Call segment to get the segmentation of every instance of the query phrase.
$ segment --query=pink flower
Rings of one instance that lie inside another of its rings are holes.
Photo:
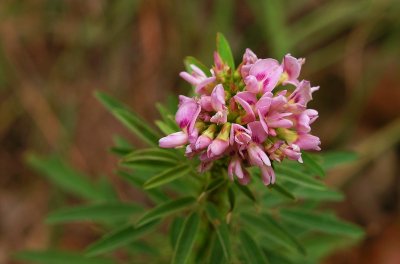
[[[209,77],[195,65],[191,65],[191,73],[181,72],[180,76],[195,87],[195,93],[193,97],[180,96],[179,106],[175,119],[181,130],[159,140],[160,147],[170,148],[186,146],[186,156],[190,158],[197,156],[201,162],[199,169],[202,172],[211,168],[216,160],[220,159],[227,160],[226,168],[231,181],[236,177],[241,184],[247,184],[250,180],[250,175],[247,168],[253,166],[259,167],[265,185],[273,184],[275,180],[275,174],[271,163],[283,161],[285,158],[302,162],[301,150],[320,150],[320,138],[311,135],[311,125],[318,117],[318,111],[311,109],[307,109],[307,104],[312,98],[312,93],[320,87],[311,87],[310,82],[305,80],[298,80],[304,59],[297,59],[289,54],[285,55],[280,65],[276,59],[259,59],[250,49],[246,49],[243,60],[238,69],[232,69],[225,63],[217,52],[214,53],[214,66],[210,71],[213,76]],[[285,88],[288,84],[295,86],[294,91]]]
[[[274,184],[275,182],[275,174],[273,168],[269,166],[265,166],[261,167],[261,172],[262,178],[264,185]]]
[[[288,54],[284,56],[283,63],[283,70],[287,77],[287,79],[283,82],[284,84],[289,83],[295,85],[299,84],[298,78],[300,74],[302,64],[304,64],[305,60],[306,59],[297,59],[292,56]]]
[[[203,94],[207,93],[207,86],[214,82],[216,80],[215,76],[207,77],[205,73],[195,65],[189,65],[192,69],[192,73],[190,74],[186,72],[182,72],[181,71],[180,76],[192,85],[196,87],[195,88],[196,93]]]
[[[239,182],[244,185],[248,183],[250,179],[250,176],[247,170],[243,168],[240,158],[238,156],[234,156],[236,157],[232,158],[228,166],[228,174],[231,180],[233,181],[234,179],[234,175],[238,178]]]
[[[159,142],[159,146],[162,148],[173,148],[180,147],[188,143],[188,138],[187,134],[181,131],[169,135],[160,139]]]

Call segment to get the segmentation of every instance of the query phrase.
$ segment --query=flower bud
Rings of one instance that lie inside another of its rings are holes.
[[[167,136],[160,139],[159,142],[159,146],[162,148],[172,148],[179,147],[185,145],[188,141],[188,135],[185,133],[181,131],[179,132],[173,133]]]

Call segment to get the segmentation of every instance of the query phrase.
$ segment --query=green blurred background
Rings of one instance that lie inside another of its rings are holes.
[[[47,212],[63,203],[78,203],[76,199],[60,192],[27,166],[23,158],[30,151],[59,154],[88,175],[107,175],[124,200],[136,195],[112,174],[118,161],[107,150],[112,144],[112,136],[121,133],[137,145],[141,144],[107,113],[93,97],[93,90],[104,90],[121,99],[149,121],[158,117],[154,106],[155,102],[166,102],[169,95],[188,92],[189,87],[177,75],[183,68],[182,59],[191,54],[211,66],[216,32],[222,32],[230,41],[236,60],[240,61],[245,48],[249,47],[260,57],[274,57],[280,60],[285,53],[306,58],[301,77],[321,86],[310,106],[320,111],[320,119],[314,126],[314,134],[321,136],[323,149],[353,150],[359,153],[359,160],[348,166],[329,172],[327,184],[343,188],[348,198],[340,204],[331,205],[342,217],[364,226],[367,232],[367,239],[355,247],[337,252],[325,260],[326,263],[400,263],[400,86],[397,79],[400,73],[400,0],[265,0],[213,0],[202,1],[154,0],[1,0],[0,5],[0,263],[14,263],[11,259],[12,252],[21,249],[42,249],[57,245],[64,249],[79,250],[95,239],[98,233],[94,226],[71,224],[62,229],[46,226],[44,219]]]

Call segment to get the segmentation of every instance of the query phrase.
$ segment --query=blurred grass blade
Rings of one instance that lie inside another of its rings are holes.
[[[302,227],[311,228],[316,231],[319,231],[331,234],[344,235],[350,237],[358,238],[362,237],[364,233],[362,229],[356,225],[337,219],[334,215],[320,213],[310,212],[298,209],[282,209],[280,213],[281,218],[291,223]]]
[[[302,157],[304,164],[306,167],[308,169],[317,176],[325,177],[325,172],[323,168],[321,166],[310,154],[303,152],[302,155]]]
[[[223,61],[224,62],[229,66],[232,71],[232,73],[235,69],[235,65],[234,60],[231,49],[228,42],[225,37],[221,33],[217,33],[217,50]]]
[[[199,216],[195,211],[187,218],[180,232],[176,248],[175,248],[172,260],[172,264],[183,264],[188,263],[188,260],[196,239],[197,234],[200,220]]]
[[[278,175],[277,174],[277,179],[281,178],[304,187],[311,188],[309,189],[326,190],[327,188],[322,181],[317,180],[310,175],[308,175],[298,170],[292,168],[281,166],[276,166],[275,170]]]
[[[181,177],[186,176],[190,173],[191,170],[192,169],[185,164],[183,165],[179,165],[175,167],[166,170],[160,173],[148,180],[143,185],[144,189],[150,189],[155,188],[168,183],[177,179]]]
[[[252,201],[255,202],[257,202],[256,198],[253,194],[252,192],[247,186],[243,185],[242,185],[236,181],[235,182],[235,183],[239,190],[248,198]]]
[[[66,191],[87,199],[92,200],[104,200],[108,198],[109,194],[104,193],[102,190],[89,181],[87,176],[75,170],[66,164],[57,157],[54,156],[43,158],[32,154],[27,156],[27,161],[29,165],[37,171],[45,176],[50,180],[57,186]]]
[[[168,216],[179,211],[190,208],[191,205],[195,203],[196,199],[192,197],[186,197],[175,200],[169,201],[168,201],[159,205],[148,211],[139,219],[136,225],[138,227],[151,221],[157,219]]]
[[[239,235],[241,243],[241,246],[240,246],[243,250],[245,254],[247,261],[246,263],[269,263],[265,255],[257,244],[253,239],[247,232],[242,229]]]
[[[135,113],[131,111],[125,106],[115,99],[102,92],[98,91],[94,94],[100,102],[120,121],[129,129],[136,135],[141,139],[150,145],[157,146],[158,144],[159,135],[151,128],[147,125],[145,121],[138,117]]]
[[[203,71],[206,76],[210,77],[211,75],[210,69],[205,66],[205,65],[195,58],[191,56],[186,56],[184,60],[184,64],[187,72],[191,73],[193,71],[190,65],[194,65],[198,67],[199,69]]]
[[[81,254],[74,253],[70,252],[49,250],[50,251],[26,251],[18,252],[15,256],[15,258],[21,260],[26,261],[25,263],[53,264],[72,264],[70,263],[77,264],[113,264],[114,262],[113,260],[105,258],[97,258],[99,257],[94,258],[86,257]]]
[[[53,224],[56,223],[60,223],[76,221],[108,221],[123,220],[128,218],[132,215],[143,211],[142,207],[136,204],[120,203],[114,202],[116,203],[110,203],[90,205],[78,206],[62,209],[53,212],[48,216],[46,221]]]
[[[164,122],[159,120],[156,120],[155,123],[156,125],[161,131],[164,135],[168,135],[173,133],[177,131],[178,130],[176,130],[172,128]]]
[[[224,220],[223,218],[222,220],[217,209],[214,204],[208,203],[207,202],[206,209],[207,215],[209,219],[215,230],[216,234],[224,255],[225,259],[229,262],[231,254],[231,247],[229,235],[229,230],[227,225]]]
[[[130,224],[117,229],[105,235],[101,238],[89,246],[86,250],[86,256],[94,256],[108,252],[121,247],[125,246],[134,241],[141,236],[150,231],[160,222],[158,221],[154,221],[147,224],[137,228]]]
[[[230,187],[228,190],[228,199],[230,207],[230,211],[233,211],[235,207],[236,201],[235,193],[234,192],[232,188]]]

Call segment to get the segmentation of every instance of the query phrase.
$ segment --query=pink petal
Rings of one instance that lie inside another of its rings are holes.
[[[212,106],[215,111],[221,111],[224,109],[225,103],[225,92],[223,87],[222,84],[218,84],[213,90],[211,94],[211,102]]]
[[[243,122],[246,123],[250,122],[255,121],[255,115],[251,107],[247,102],[237,95],[233,98],[235,98],[236,102],[240,104],[246,112],[246,114],[243,118]]]
[[[263,143],[267,137],[267,134],[262,125],[260,121],[256,121],[249,123],[248,126],[251,132],[251,137],[253,142],[258,143]]]
[[[275,182],[275,174],[273,168],[269,166],[262,166],[261,169],[262,178],[264,185],[274,184]]]
[[[172,148],[179,147],[184,145],[188,142],[188,138],[187,134],[181,131],[179,132],[173,133],[167,136],[160,139],[159,142],[159,146],[162,148]]]

